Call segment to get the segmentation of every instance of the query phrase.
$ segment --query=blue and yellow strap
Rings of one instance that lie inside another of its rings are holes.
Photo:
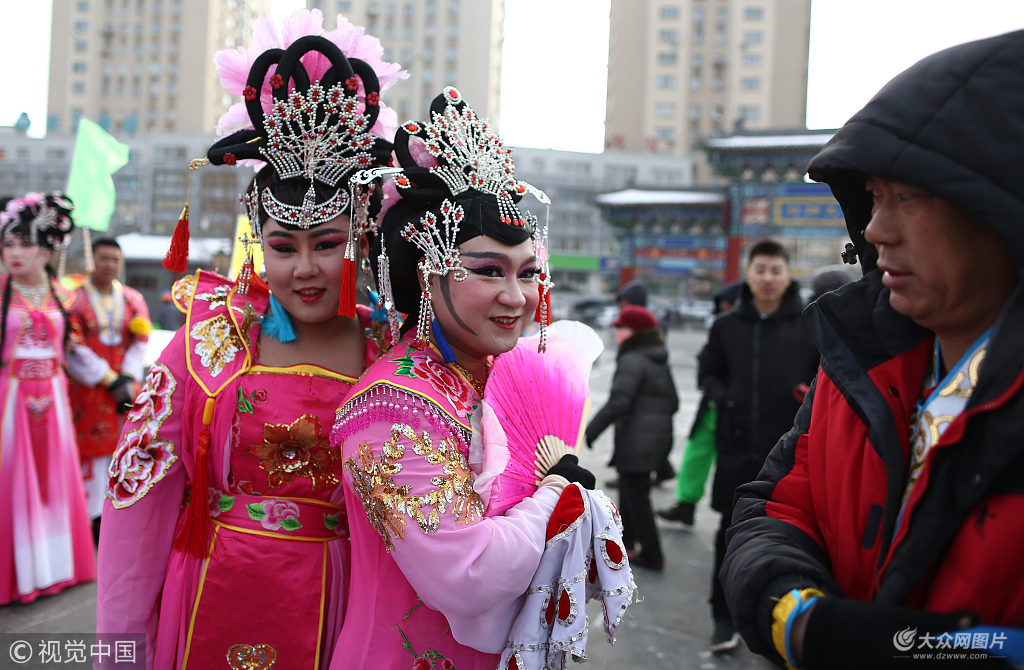
[[[793,589],[780,599],[773,609],[772,636],[775,647],[778,652],[785,660],[790,670],[797,670],[799,666],[793,656],[791,648],[791,636],[793,623],[801,615],[807,612],[816,601],[826,596],[819,589],[807,588],[801,590]]]

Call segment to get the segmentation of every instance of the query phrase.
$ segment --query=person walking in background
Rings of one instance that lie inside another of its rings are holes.
[[[130,409],[143,376],[143,360],[152,327],[146,302],[140,293],[118,282],[123,266],[123,252],[115,240],[105,238],[94,241],[92,247],[95,269],[75,291],[75,301],[70,315],[72,324],[82,341],[68,355],[69,389],[89,513],[98,537],[98,526],[107,486],[107,470],[121,431],[124,413]]]
[[[661,570],[664,561],[650,500],[651,472],[664,462],[671,449],[673,438],[672,418],[678,407],[678,399],[668,360],[668,354],[657,320],[649,310],[636,304],[622,308],[619,318],[613,324],[618,345],[617,363],[608,402],[592,419],[586,430],[586,441],[589,447],[611,423],[615,423],[613,463],[619,475],[620,507],[623,523],[623,540],[628,552],[639,542],[641,549],[630,557],[631,564],[657,570]]]
[[[858,257],[865,276],[809,305],[804,319],[821,351],[821,370],[793,426],[772,450],[757,480],[739,488],[722,577],[731,610],[749,648],[775,661],[812,670],[1017,667],[1024,665],[1024,291],[1024,182],[1018,177],[1024,130],[1024,30],[953,47],[924,59],[892,80],[830,140],[808,166],[809,177],[828,184],[842,207],[851,239],[846,258]],[[981,630],[962,630],[980,622]]]
[[[47,264],[72,228],[70,214],[73,204],[58,191],[47,195],[36,193],[0,201],[0,233],[3,263],[9,274],[0,278],[0,354],[0,535],[0,606],[15,601],[30,603],[41,595],[54,595],[72,585],[96,578],[93,544],[80,471],[63,362],[70,335],[68,304],[73,299],[49,276]]]
[[[774,240],[763,240],[749,250],[745,281],[735,308],[717,319],[710,330],[707,344],[699,357],[698,380],[706,395],[717,407],[716,443],[718,458],[712,494],[712,508],[723,514],[717,537],[711,599],[714,627],[711,648],[716,653],[734,649],[739,641],[718,576],[726,550],[725,533],[731,522],[734,491],[737,487],[756,478],[769,451],[790,427],[808,386],[815,376],[819,359],[818,353],[801,319],[802,304],[796,283],[790,279],[787,250]]]
[[[717,457],[716,441],[717,419],[717,410],[713,401],[704,393],[701,399],[684,451],[680,468],[677,476],[676,503],[672,508],[657,511],[658,516],[666,520],[682,522],[684,526],[691,527],[694,523],[695,508],[704,493],[708,477]],[[738,299],[742,282],[735,282],[724,287],[713,299],[715,317],[732,309],[734,304]]]
[[[641,283],[635,281],[627,284],[621,289],[617,296],[617,303],[620,310],[630,305],[636,305],[646,308],[648,301],[648,291]],[[653,473],[653,485],[659,485],[676,477],[676,473],[666,453],[666,458]],[[659,322],[655,315],[655,320],[664,340],[667,340],[667,329]],[[618,485],[618,481],[610,481],[605,484],[614,489]]]

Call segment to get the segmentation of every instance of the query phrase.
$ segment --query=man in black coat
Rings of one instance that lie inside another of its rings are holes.
[[[718,460],[712,494],[712,508],[723,514],[716,543],[716,564],[712,579],[711,603],[715,626],[711,648],[716,653],[736,648],[739,640],[718,575],[725,555],[725,532],[731,522],[734,493],[737,487],[755,479],[768,454],[780,437],[790,429],[804,393],[816,374],[819,355],[801,319],[802,304],[796,283],[790,279],[787,252],[779,243],[767,239],[750,248],[746,278],[736,308],[717,319],[710,330],[708,342],[699,358],[698,378],[706,396],[715,402],[718,409],[717,438]]]

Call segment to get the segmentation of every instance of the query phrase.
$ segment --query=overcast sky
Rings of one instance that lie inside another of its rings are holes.
[[[813,0],[810,51],[807,122],[810,128],[839,127],[889,79],[924,56],[948,46],[1024,27],[1024,0],[837,0]],[[610,0],[506,0],[506,21],[500,126],[502,135],[510,145],[597,152],[602,151]],[[50,15],[50,3],[45,0],[0,0],[0,24],[6,27],[0,46],[0,62],[7,64],[9,86],[0,100],[0,125],[12,125],[23,110],[32,118],[32,135],[40,135],[45,127]],[[303,0],[274,0],[275,15],[306,4]]]

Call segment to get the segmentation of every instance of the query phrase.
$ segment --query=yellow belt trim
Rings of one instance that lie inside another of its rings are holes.
[[[793,609],[799,604],[790,591],[784,597],[779,600],[773,609],[773,620],[771,628],[774,646],[790,670],[798,670],[788,663],[785,642],[785,636],[786,624]],[[824,593],[817,589],[809,588],[800,590],[801,602],[813,597],[826,597]]]
[[[307,537],[296,536],[268,531],[259,531],[231,525],[223,523],[213,518],[213,525],[225,528],[236,532],[278,539],[296,541],[319,542],[327,542],[342,539],[340,536],[321,538]]]

